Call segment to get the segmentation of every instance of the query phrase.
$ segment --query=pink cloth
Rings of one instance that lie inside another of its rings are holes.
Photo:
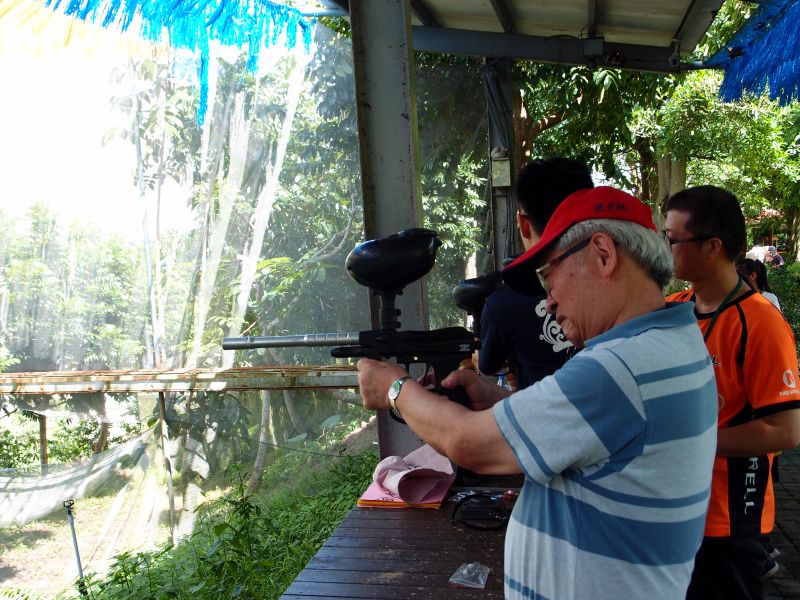
[[[391,456],[384,459],[377,465],[373,477],[375,481],[390,493],[408,503],[419,503],[441,482],[445,482],[448,487],[455,477],[453,466],[448,458],[438,453],[427,444],[410,453],[403,458],[396,456]]]

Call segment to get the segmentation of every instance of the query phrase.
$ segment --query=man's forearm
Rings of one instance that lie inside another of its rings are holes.
[[[789,449],[797,446],[800,441],[800,409],[795,409],[782,412],[718,431],[717,455],[739,457],[758,456],[772,452]]]
[[[404,386],[397,400],[397,406],[406,422],[418,436],[439,452],[447,456],[457,464],[476,472],[488,474],[508,474],[521,472],[516,462],[516,458],[500,433],[490,410],[473,411],[427,390],[417,383],[409,381]]]

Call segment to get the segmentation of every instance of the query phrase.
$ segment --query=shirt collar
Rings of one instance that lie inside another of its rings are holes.
[[[586,341],[586,348],[590,347],[619,338],[630,338],[653,328],[668,328],[692,324],[696,324],[696,319],[694,315],[694,302],[668,302],[664,307],[634,318],[614,327],[609,330]]]

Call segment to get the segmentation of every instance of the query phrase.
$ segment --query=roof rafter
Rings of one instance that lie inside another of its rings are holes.
[[[589,65],[588,61],[583,52],[582,39],[567,37],[546,37],[465,30],[428,28],[414,26],[413,31],[414,50],[492,57],[533,60],[560,64]],[[603,56],[609,57],[605,66],[622,67],[633,70],[676,73],[693,67],[690,65],[681,65],[669,59],[673,56],[673,47],[659,47],[604,42],[603,47]]]
[[[673,38],[676,43],[680,43],[687,39],[700,41],[722,4],[720,0],[693,0]],[[691,52],[692,48],[680,48],[685,53]]]
[[[441,25],[423,0],[411,0],[411,7],[413,12],[423,25],[429,27],[441,27]]]
[[[513,33],[515,28],[514,20],[506,3],[505,0],[491,0],[491,4],[495,14],[501,24],[505,33]]]

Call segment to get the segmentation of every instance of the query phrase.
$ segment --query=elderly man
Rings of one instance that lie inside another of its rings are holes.
[[[665,306],[661,290],[671,274],[672,259],[663,240],[656,234],[649,209],[636,198],[611,187],[574,192],[556,209],[539,242],[503,271],[508,284],[524,292],[534,289],[537,275],[548,294],[547,307],[580,352],[553,375],[498,401],[491,410],[471,411],[425,389],[396,365],[364,359],[359,361],[361,396],[367,409],[395,409],[421,438],[460,465],[484,474],[525,473],[525,482],[508,527],[505,552],[505,592],[507,598],[597,599],[640,598],[682,598],[688,585],[694,554],[700,543],[708,500],[716,431],[716,392],[712,367],[690,305]],[[456,371],[445,378],[445,386],[462,385],[476,404],[491,405],[491,400],[509,393],[467,371]]]
[[[800,390],[798,386],[798,362],[794,335],[783,317],[767,300],[744,283],[737,271],[735,261],[744,249],[746,240],[745,219],[736,197],[724,189],[713,186],[699,186],[678,192],[668,200],[665,234],[673,253],[676,277],[691,282],[692,288],[668,298],[675,301],[692,301],[696,315],[715,369],[719,397],[718,440],[711,498],[704,539],[698,555],[687,599],[757,599],[763,597],[764,564],[767,559],[762,537],[773,529],[775,506],[771,474],[772,452],[797,446],[800,441]]]

